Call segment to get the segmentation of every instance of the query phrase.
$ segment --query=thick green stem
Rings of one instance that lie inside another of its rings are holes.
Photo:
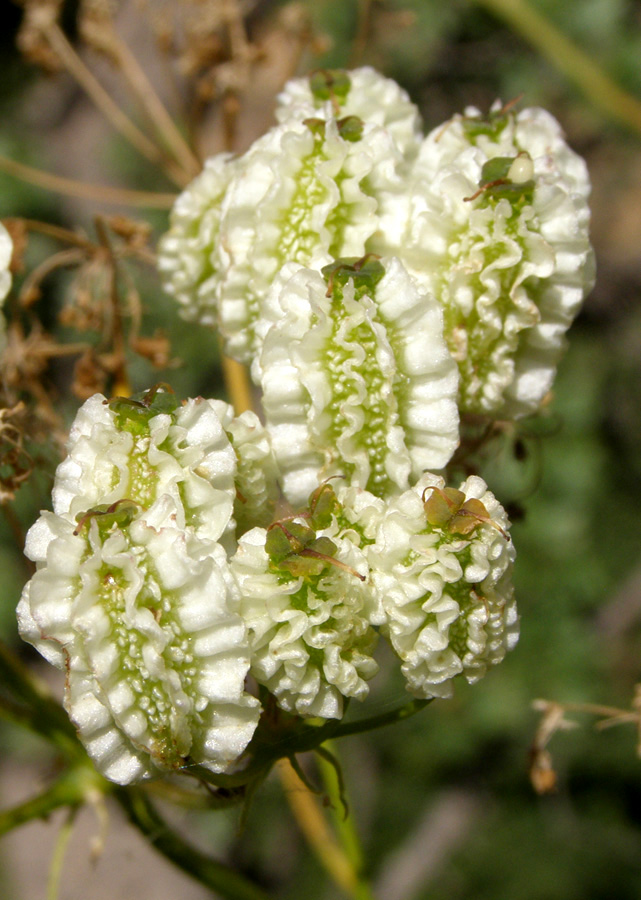
[[[576,45],[525,0],[472,0],[506,22],[582,91],[597,108],[610,119],[617,120],[641,135],[641,102],[618,86],[599,66],[595,59]]]
[[[181,837],[170,829],[151,804],[144,791],[134,788],[118,790],[116,796],[134,826],[138,828],[154,847],[168,859],[188,874],[227,900],[270,900],[269,895],[246,878],[225,865],[212,859],[190,845]]]
[[[341,723],[335,728],[331,737],[335,739],[347,736],[367,732],[391,724],[402,721],[418,713],[432,702],[433,698],[424,700],[420,699],[413,700],[409,703],[385,713],[375,716],[359,719],[352,722]]]
[[[353,816],[348,808],[340,768],[340,763],[336,755],[336,749],[329,740],[324,746],[318,749],[318,765],[327,795],[330,801],[330,812],[339,842],[350,864],[354,877],[353,897],[357,900],[373,900],[373,894],[364,874],[364,857]]]

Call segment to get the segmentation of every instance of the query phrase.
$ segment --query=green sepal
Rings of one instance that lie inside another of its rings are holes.
[[[313,542],[305,549],[332,559],[337,551],[337,546],[328,536],[321,536],[313,541]]]
[[[337,120],[337,126],[340,137],[349,142],[357,142],[361,140],[363,133],[364,121],[355,115],[351,115]]]
[[[148,428],[150,419],[162,413],[171,414],[179,407],[180,401],[169,386],[161,383],[145,391],[130,397],[112,397],[108,402],[109,407],[117,416],[119,426],[136,434],[143,434]]]
[[[334,557],[337,549],[335,544],[329,538],[322,536],[300,550],[294,552],[280,563],[280,567],[296,577],[319,576],[328,565],[336,564]]]
[[[429,497],[424,503],[424,509],[427,522],[434,527],[443,528],[448,526],[453,517],[461,508],[465,501],[465,495],[463,492],[453,488],[445,488],[443,489],[433,489]]]
[[[365,295],[372,297],[376,287],[385,274],[385,268],[381,263],[379,257],[374,254],[368,254],[361,258],[351,257],[339,259],[325,266],[320,270],[328,285],[328,295],[342,297],[342,289],[351,279],[354,283],[355,297],[358,301]]]
[[[315,540],[315,531],[307,525],[293,521],[287,523],[286,528],[278,523],[267,531],[265,549],[271,560],[275,565],[279,565],[284,559],[293,553],[298,553]]]
[[[124,528],[129,525],[140,511],[140,505],[128,499],[123,499],[111,504],[101,504],[86,511],[76,514],[77,526],[73,534],[79,534],[86,523],[92,519],[96,519],[102,535],[113,527]]]
[[[482,187],[494,181],[501,179],[507,179],[508,174],[515,157],[496,157],[486,161],[481,170],[481,176],[478,183]]]
[[[342,69],[318,69],[309,76],[310,89],[315,99],[319,101],[335,100],[341,105],[345,102],[351,86],[351,81],[347,72]]]
[[[484,190],[483,195],[498,198],[504,197],[511,202],[518,201],[524,199],[531,201],[535,185],[534,180],[530,180],[520,183],[506,182],[496,184],[489,186]]]
[[[118,426],[122,429],[130,430],[135,434],[143,434],[148,428],[148,424],[151,417],[150,410],[142,403],[132,398],[115,397],[109,400],[108,404],[111,410],[116,414]]]
[[[518,183],[513,182],[508,176],[513,163],[517,157],[496,157],[486,161],[481,170],[481,175],[478,183],[481,190],[478,192],[478,196],[486,199],[490,197],[499,199],[503,196],[511,202],[515,202],[524,198],[530,202],[535,185],[534,179]]]
[[[327,565],[337,564],[333,558],[337,548],[332,540],[324,536],[317,538],[315,530],[305,524],[289,520],[286,526],[282,523],[278,523],[267,531],[265,547],[273,568],[287,572],[296,577],[303,577],[319,575]]]
[[[492,112],[491,110],[486,117],[463,117],[461,121],[464,133],[472,144],[479,136],[485,135],[496,141],[500,136],[507,124],[509,116],[502,110]]]
[[[309,117],[303,120],[303,123],[312,133],[316,137],[325,138],[326,121],[323,119],[315,117]]]
[[[314,529],[321,530],[330,526],[334,516],[340,512],[341,506],[337,498],[333,488],[328,482],[324,482],[311,493],[309,500],[309,508],[311,516],[311,521]]]

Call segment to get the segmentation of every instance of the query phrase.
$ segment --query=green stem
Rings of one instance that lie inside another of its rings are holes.
[[[274,735],[258,731],[249,749],[251,758],[247,766],[241,771],[231,774],[216,774],[199,765],[189,765],[184,770],[185,774],[192,775],[210,784],[229,791],[233,791],[265,777],[277,760],[306,752],[315,750],[330,739],[362,733],[405,720],[420,711],[432,701],[418,699],[383,714],[345,723],[338,720],[328,720],[322,725],[318,726],[303,724],[288,733],[276,731]],[[227,801],[233,802],[231,795]]]
[[[402,721],[415,715],[432,702],[432,699],[418,699],[388,712],[375,716],[359,719],[352,722],[340,723],[334,730],[331,737],[335,739],[365,732]]]
[[[12,651],[0,641],[0,684],[12,694],[18,702],[0,696],[0,714],[26,727],[51,741],[66,758],[78,760],[87,758],[77,738],[75,730],[63,708],[53,699],[44,683],[37,679]]]
[[[330,812],[337,836],[354,874],[355,882],[353,897],[357,900],[374,900],[371,889],[364,876],[364,857],[353,817],[350,813],[345,798],[345,792],[335,747],[329,741],[322,747],[318,748],[318,765],[327,795],[330,801]]]
[[[58,900],[63,866],[66,849],[73,829],[77,808],[71,808],[68,813],[67,817],[60,830],[57,838],[51,863],[47,888],[47,900]]]
[[[138,828],[154,847],[168,859],[188,874],[227,900],[270,900],[269,895],[246,878],[225,865],[206,856],[183,840],[184,839],[170,829],[154,808],[143,791],[135,788],[117,790],[116,796],[134,826]]]
[[[587,96],[594,105],[609,118],[617,120],[641,135],[641,102],[624,90],[600,68],[594,57],[585,52],[571,41],[548,20],[524,0],[472,0],[506,22],[519,33]]]
[[[106,782],[89,766],[84,764],[69,769],[50,787],[39,795],[0,813],[0,836],[34,819],[44,818],[60,807],[76,807],[83,803],[89,794],[97,789],[103,792],[110,789]]]

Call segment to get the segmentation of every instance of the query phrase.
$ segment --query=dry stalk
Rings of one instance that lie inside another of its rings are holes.
[[[170,209],[176,199],[176,194],[141,191],[95,185],[51,174],[0,155],[0,170],[31,184],[59,194],[102,203],[149,208]]]
[[[96,11],[91,8],[83,9],[80,22],[81,34],[88,45],[108,57],[121,73],[163,142],[190,180],[200,172],[202,164],[186,141],[162,102],[135,56],[116,30],[110,16]]]

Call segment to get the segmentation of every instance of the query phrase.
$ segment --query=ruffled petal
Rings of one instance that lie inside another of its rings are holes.
[[[223,548],[170,525],[155,528],[141,516],[122,528],[94,516],[78,528],[61,517],[48,512],[30,531],[26,547],[40,566],[23,593],[18,612],[21,635],[36,646],[48,660],[66,671],[65,706],[97,768],[108,778],[124,785],[162,770],[175,770],[194,762],[218,772],[226,771],[244,750],[258,722],[258,701],[243,690],[250,663],[245,625],[238,613],[238,595]]]
[[[339,73],[347,79],[349,89],[335,93],[335,100],[340,116],[355,116],[384,128],[388,131],[403,154],[409,159],[417,153],[422,138],[420,114],[415,104],[411,102],[408,94],[393,80],[383,76],[370,66]],[[314,94],[312,77],[289,80],[277,98],[276,118],[281,123],[294,119],[300,120],[320,114],[327,119],[336,111],[330,101]]]
[[[272,451],[270,434],[253,411],[247,411],[236,417],[232,407],[223,401],[212,401],[213,406],[232,445],[236,456],[236,498],[234,506],[234,517],[240,534],[255,526],[268,526],[273,520],[275,507],[279,493],[276,462]]]
[[[488,667],[500,662],[518,640],[518,620],[511,577],[515,553],[507,532],[509,524],[504,510],[481,478],[472,475],[460,487],[461,494],[456,501],[442,500],[442,508],[430,506],[430,497],[436,505],[444,496],[445,481],[428,473],[417,482],[416,486],[391,502],[379,527],[376,541],[367,547],[373,589],[379,601],[371,620],[381,627],[401,661],[408,689],[419,698],[451,696],[453,678],[462,673],[470,683],[484,676]]]
[[[188,401],[174,411],[136,419],[137,408],[126,400],[110,403],[101,395],[94,395],[80,409],[70,433],[67,458],[58,467],[53,493],[54,511],[74,522],[77,516],[100,504],[111,505],[127,499],[152,515],[155,503],[166,504],[166,497],[172,497],[173,505],[169,512],[177,525],[191,528],[198,536],[217,541],[233,525],[232,512],[235,493],[236,457],[215,410],[214,402],[200,398]]]
[[[564,335],[594,281],[594,262],[588,234],[589,213],[587,205],[589,181],[585,164],[565,143],[559,124],[544,110],[530,109],[514,115],[495,106],[486,119],[474,108],[430,133],[423,143],[413,172],[407,230],[399,251],[411,274],[432,291],[443,306],[446,340],[460,370],[460,406],[463,411],[514,418],[535,411],[550,388],[565,343]]]
[[[265,337],[262,355],[252,370],[263,388],[263,403],[274,452],[283,476],[284,492],[293,504],[302,503],[321,480],[338,474],[346,476],[351,483],[381,495],[406,489],[410,475],[418,476],[425,468],[441,468],[448,462],[458,443],[457,371],[443,340],[440,309],[430,296],[418,290],[397,260],[391,259],[380,270],[385,273],[377,285],[356,296],[352,279],[340,290],[314,271],[301,268],[285,281],[276,281],[277,300],[269,299],[267,308],[280,311]]]
[[[227,353],[247,362],[259,348],[255,324],[261,319],[264,296],[284,263],[293,262],[318,267],[335,257],[364,255],[367,240],[379,229],[377,195],[400,181],[396,169],[400,156],[391,138],[381,127],[364,122],[359,140],[346,139],[341,135],[337,121],[330,118],[313,127],[296,120],[289,120],[258,139],[241,159],[224,199],[221,224],[220,253],[225,265],[220,284],[220,328],[227,341]]]
[[[379,669],[372,656],[376,641],[376,635],[364,614],[369,592],[355,573],[365,575],[367,567],[363,553],[348,540],[337,539],[335,558],[354,572],[328,565],[320,574],[297,577],[285,575],[272,566],[265,547],[267,531],[256,527],[242,537],[231,565],[241,592],[241,612],[247,624],[252,653],[251,674],[273,694],[282,708],[300,715],[341,718],[345,696],[363,700],[368,692],[367,682]]]
[[[217,324],[216,290],[218,285],[220,262],[218,254],[221,202],[234,170],[235,162],[231,155],[224,153],[208,159],[202,172],[177,199],[170,216],[170,229],[161,239],[158,246],[158,266],[164,289],[181,305],[181,314],[185,319],[212,326]]]

